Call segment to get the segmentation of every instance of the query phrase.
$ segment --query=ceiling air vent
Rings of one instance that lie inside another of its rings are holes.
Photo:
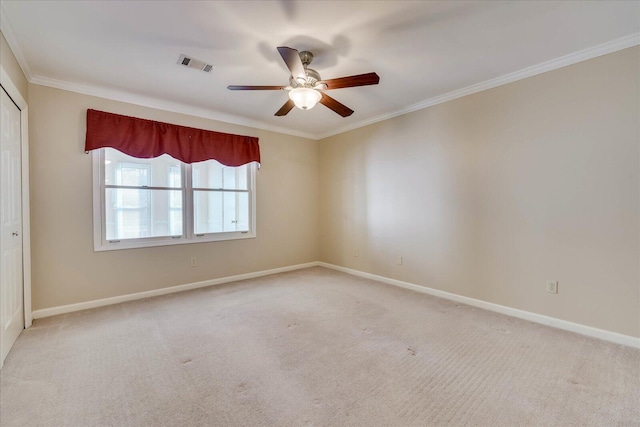
[[[213,65],[204,62],[187,56],[183,54],[181,54],[177,62],[177,64],[185,66],[191,68],[195,68],[201,70],[205,72],[210,73],[214,67]]]

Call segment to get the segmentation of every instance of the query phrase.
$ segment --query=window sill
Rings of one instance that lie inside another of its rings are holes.
[[[234,240],[251,239],[256,238],[255,233],[245,232],[247,233],[235,232],[230,233],[226,233],[210,234],[199,237],[195,236],[188,239],[184,237],[176,238],[168,238],[164,237],[160,238],[138,239],[126,239],[116,242],[111,242],[107,241],[100,244],[94,245],[94,252],[146,248],[151,247],[168,246],[215,242],[221,242]]]

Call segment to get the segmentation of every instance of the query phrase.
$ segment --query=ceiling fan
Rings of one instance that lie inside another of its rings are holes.
[[[313,53],[306,51],[299,52],[295,49],[288,47],[278,47],[277,49],[291,73],[289,86],[252,86],[232,85],[228,86],[228,90],[289,90],[289,99],[274,115],[279,116],[284,116],[295,106],[304,110],[311,109],[319,102],[343,117],[347,117],[354,113],[351,109],[324,93],[324,90],[336,89],[379,84],[379,77],[375,72],[326,80],[322,80],[318,72],[308,67],[313,58]]]

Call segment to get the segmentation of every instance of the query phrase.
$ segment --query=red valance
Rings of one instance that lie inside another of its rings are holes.
[[[193,128],[88,109],[87,114],[87,125],[85,147],[86,151],[107,147],[114,148],[128,155],[138,158],[151,158],[166,154],[185,163],[191,163],[214,159],[227,166],[238,166],[252,162],[260,162],[260,153],[257,137],[243,136]]]

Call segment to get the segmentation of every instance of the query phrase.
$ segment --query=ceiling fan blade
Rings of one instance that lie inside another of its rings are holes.
[[[320,92],[322,96],[319,102],[335,112],[343,117],[347,117],[351,115],[354,111],[339,102],[333,98],[321,92]]]
[[[353,87],[369,85],[375,85],[379,83],[379,76],[374,72],[369,73],[339,78],[324,80],[320,82],[326,84],[326,89],[335,89]]]
[[[287,114],[291,111],[295,105],[293,101],[290,98],[275,114],[275,116],[283,116]]]
[[[235,85],[229,85],[227,88],[230,90],[283,90],[287,87],[283,86],[257,86]]]
[[[306,73],[302,62],[299,55],[299,52],[295,49],[287,47],[278,47],[277,49],[291,73],[291,76],[295,79],[301,79],[306,81]]]

